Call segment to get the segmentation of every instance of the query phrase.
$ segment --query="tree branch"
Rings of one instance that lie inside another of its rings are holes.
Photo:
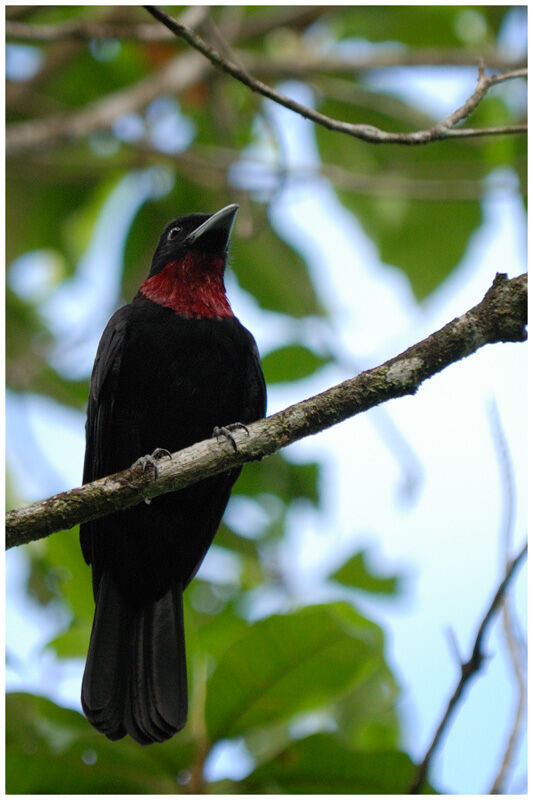
[[[145,107],[158,96],[167,93],[180,94],[203,79],[209,67],[205,59],[195,53],[186,53],[173,59],[162,67],[135,84],[116,91],[70,114],[58,114],[11,124],[6,127],[6,156],[11,157],[23,156],[29,152],[41,154],[45,150],[86,137],[99,130],[108,129],[122,115],[135,112]],[[241,39],[253,38],[267,33],[278,25],[289,24],[296,26],[310,22],[318,16],[322,7],[279,8],[275,13],[256,14],[244,23],[239,35]],[[184,13],[181,20],[193,28],[204,20],[209,8],[205,6],[191,6]],[[104,21],[97,24],[109,30],[113,23]],[[16,94],[25,93],[21,85],[16,90]],[[158,30],[166,30],[157,25]]]
[[[88,105],[84,108],[71,114],[60,114],[11,124],[6,127],[5,143],[7,156],[18,156],[33,150],[41,151],[45,149],[88,136],[98,130],[108,128],[121,116],[144,107],[161,94],[168,92],[179,93],[193,85],[203,77],[207,70],[207,63],[195,53],[186,53],[173,59],[159,70],[149,75],[135,84],[111,93]],[[205,16],[205,7],[195,6],[188,9],[184,14],[191,24],[200,24]]]
[[[65,41],[87,42],[92,40],[113,39],[132,40],[149,43],[167,43],[174,40],[172,32],[158,24],[127,22],[76,20],[50,24],[23,23],[16,21],[15,9],[26,9],[24,16],[36,10],[39,6],[13,7],[6,15],[5,38],[35,43],[53,43]],[[253,39],[280,27],[291,26],[298,28],[313,22],[330,7],[316,6],[298,6],[294,7],[268,7],[265,13],[256,13],[244,21],[240,38]],[[524,66],[504,59],[497,51],[489,51],[485,57],[486,63],[496,67]],[[452,64],[465,63],[460,57],[465,51],[459,49],[447,51]],[[472,61],[466,59],[466,63],[476,64],[474,55]],[[201,6],[203,14],[208,10],[208,6]]]
[[[461,161],[459,168],[464,177],[454,178],[454,165],[449,165],[446,175],[439,178],[421,178],[398,174],[384,174],[374,170],[354,172],[335,164],[324,162],[308,167],[293,166],[280,168],[265,156],[246,154],[246,163],[262,169],[255,172],[240,189],[245,197],[264,187],[266,179],[276,186],[272,191],[277,191],[289,180],[304,183],[324,177],[335,187],[358,195],[396,197],[435,202],[446,200],[475,200],[485,197],[490,190],[512,194],[523,191],[521,186],[516,186],[515,176],[511,174],[494,175],[489,187],[483,177],[476,174],[469,176],[470,165]],[[74,176],[71,163],[60,154],[41,153],[30,160],[17,162],[18,175],[30,180],[38,163],[43,180],[81,180],[86,175],[101,175],[105,171],[137,168],[155,164],[162,164],[179,169],[181,176],[192,180],[201,186],[223,188],[228,186],[228,170],[240,160],[241,152],[229,147],[193,144],[187,151],[169,154],[161,151],[146,141],[125,144],[116,154],[105,159],[89,158],[77,164]],[[247,239],[251,232],[244,234],[241,222],[241,233]],[[514,163],[521,165],[523,159],[517,158]]]
[[[431,760],[440,742],[455,709],[465,691],[467,685],[475,673],[479,671],[485,658],[482,649],[488,626],[503,600],[509,584],[520,563],[527,553],[527,543],[525,543],[520,551],[510,564],[503,580],[499,586],[480,625],[470,657],[467,662],[461,664],[461,673],[456,687],[449,701],[444,715],[436,731],[430,746],[417,771],[415,779],[409,791],[410,794],[418,794],[425,780]]]
[[[21,41],[36,43],[52,43],[64,41],[75,41],[88,42],[92,40],[118,39],[125,40],[131,39],[142,42],[151,43],[160,43],[172,41],[173,37],[170,32],[162,29],[160,25],[141,23],[113,23],[73,20],[52,24],[42,24],[26,23],[7,20],[5,30],[6,38]]]
[[[176,58],[157,72],[148,76],[134,85],[112,93],[74,113],[54,115],[11,124],[6,127],[6,155],[12,157],[56,146],[85,137],[98,130],[109,128],[118,117],[139,110],[160,94],[167,92],[180,93],[204,77],[207,67],[205,60],[190,53]],[[156,16],[161,14],[164,24],[198,50],[216,66],[232,75],[253,90],[279,103],[328,129],[342,132],[371,143],[392,143],[408,145],[424,144],[441,139],[520,133],[527,131],[527,125],[522,125],[477,129],[456,128],[457,120],[465,118],[478,104],[491,86],[504,80],[526,76],[526,69],[515,69],[502,75],[488,76],[481,71],[475,91],[462,107],[444,121],[428,128],[410,133],[386,132],[369,125],[348,123],[330,118],[283,95],[252,77],[244,68],[226,59],[203,41],[192,29],[206,9],[197,6],[187,10],[184,15],[192,15],[190,25],[174,20],[156,7],[145,7]],[[300,21],[317,12],[316,8],[298,11],[283,9],[284,18]],[[89,23],[66,23],[74,39],[75,30],[82,39]],[[93,23],[110,35],[116,23]],[[241,32],[240,39],[253,34],[255,29],[248,24]],[[257,20],[254,24],[258,31],[265,26],[265,20]],[[367,67],[378,66],[377,62],[369,61]]]
[[[522,68],[527,66],[525,59],[515,60],[503,57],[496,51],[471,51],[463,49],[441,49],[437,48],[427,49],[422,48],[407,50],[400,48],[385,52],[345,54],[341,56],[317,56],[314,52],[304,49],[291,56],[266,57],[257,53],[239,51],[239,57],[246,67],[254,72],[277,77],[285,76],[302,77],[312,73],[335,74],[350,73],[389,68],[420,66],[452,66],[477,67],[481,58],[486,66],[493,69],[513,70]]]
[[[459,138],[518,133],[527,132],[527,125],[519,125],[478,129],[454,128],[456,124],[469,116],[481,101],[492,85],[511,78],[526,77],[527,70],[523,69],[497,76],[488,76],[480,65],[477,84],[472,96],[458,109],[443,121],[428,129],[407,133],[388,132],[367,124],[355,124],[331,118],[309,107],[295,101],[252,76],[242,67],[227,59],[208,44],[196,33],[181,22],[175,20],[156,6],[144,6],[145,9],[175,34],[204,55],[214,66],[230,75],[255,92],[275,102],[328,129],[346,134],[369,143],[380,144],[386,143],[391,144],[418,145],[449,138]]]
[[[510,280],[503,274],[497,274],[491,287],[479,304],[432,335],[381,365],[249,426],[249,433],[237,431],[235,435],[238,447],[237,452],[213,439],[200,442],[173,455],[171,460],[160,462],[157,479],[135,467],[7,513],[6,536],[8,548],[46,537],[50,534],[131,506],[164,493],[182,488],[190,484],[253,460],[258,460],[300,439],[318,432],[390,399],[416,393],[423,381],[488,343],[525,341],[527,316],[527,274]]]
[[[526,685],[527,671],[521,638],[518,633],[518,622],[515,618],[510,598],[506,597],[503,602],[502,617],[504,640],[510,662],[516,688],[516,702],[512,721],[506,741],[503,755],[489,792],[491,794],[502,794],[519,746],[527,711],[527,689]],[[509,568],[511,556],[511,542],[516,512],[516,491],[511,456],[496,403],[493,401],[491,408],[491,427],[501,475],[502,491],[502,529],[503,557],[505,571]]]
[[[306,75],[311,72],[335,73],[350,72],[402,66],[477,66],[480,56],[488,67],[496,69],[510,69],[526,67],[525,59],[514,60],[493,49],[477,51],[460,48],[420,48],[407,51],[399,48],[389,52],[365,53],[339,57],[331,56],[318,56],[309,49],[290,57],[284,56],[272,58],[266,58],[255,53],[239,53],[239,59],[256,72],[274,75]],[[7,19],[5,29],[6,39],[45,44],[68,41],[87,42],[94,40],[119,39],[150,43],[167,43],[175,39],[171,30],[158,24],[127,22],[95,22],[87,20],[73,20],[51,24],[28,23]],[[295,15],[298,9],[281,9],[283,14],[276,26],[285,26],[300,20],[303,11],[312,21],[316,16],[304,8]],[[253,38],[255,33],[252,28],[248,34],[245,27],[246,38]],[[254,18],[250,18],[249,22],[254,22]]]

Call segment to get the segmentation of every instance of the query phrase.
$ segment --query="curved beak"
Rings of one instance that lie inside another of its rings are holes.
[[[231,204],[214,213],[204,222],[186,237],[185,242],[188,245],[194,244],[206,234],[215,234],[219,243],[226,249],[228,245],[234,222],[239,206],[236,204]]]

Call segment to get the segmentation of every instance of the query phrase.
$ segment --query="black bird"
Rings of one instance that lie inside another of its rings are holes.
[[[130,466],[138,459],[160,448],[175,451],[212,436],[214,429],[236,422],[246,424],[265,415],[265,385],[255,340],[234,315],[225,292],[224,277],[229,239],[238,205],[229,205],[213,215],[191,214],[169,222],[159,240],[148,275],[132,302],[118,310],[109,321],[100,341],[92,374],[86,426],[86,448],[83,479],[86,483]],[[185,726],[187,714],[187,689],[182,594],[198,569],[214,537],[240,469],[234,469],[185,488],[81,526],[81,546],[86,561],[92,566],[95,613],[82,687],[82,707],[91,724],[113,741],[128,734],[140,744],[165,741]]]

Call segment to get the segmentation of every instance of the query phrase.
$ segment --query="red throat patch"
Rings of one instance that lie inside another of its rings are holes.
[[[192,318],[226,318],[234,316],[226,294],[223,277],[224,259],[209,254],[187,253],[181,259],[169,262],[161,271],[146,280],[140,287],[141,293],[154,302]]]

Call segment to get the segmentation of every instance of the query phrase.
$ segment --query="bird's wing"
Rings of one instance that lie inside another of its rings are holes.
[[[242,421],[246,423],[254,421],[265,416],[266,412],[266,387],[258,350],[255,340],[250,332],[244,329],[249,338],[249,347],[247,348],[248,360],[245,371],[246,380],[246,384],[244,395],[244,406],[242,414]]]
[[[86,447],[83,476],[83,483],[87,483],[111,473],[117,469],[113,467],[112,427],[113,409],[129,315],[129,306],[125,306],[117,311],[111,318],[101,338],[92,373],[87,412],[86,431]],[[94,523],[87,523],[81,526],[81,544],[83,553],[87,563],[93,562],[91,531]]]

